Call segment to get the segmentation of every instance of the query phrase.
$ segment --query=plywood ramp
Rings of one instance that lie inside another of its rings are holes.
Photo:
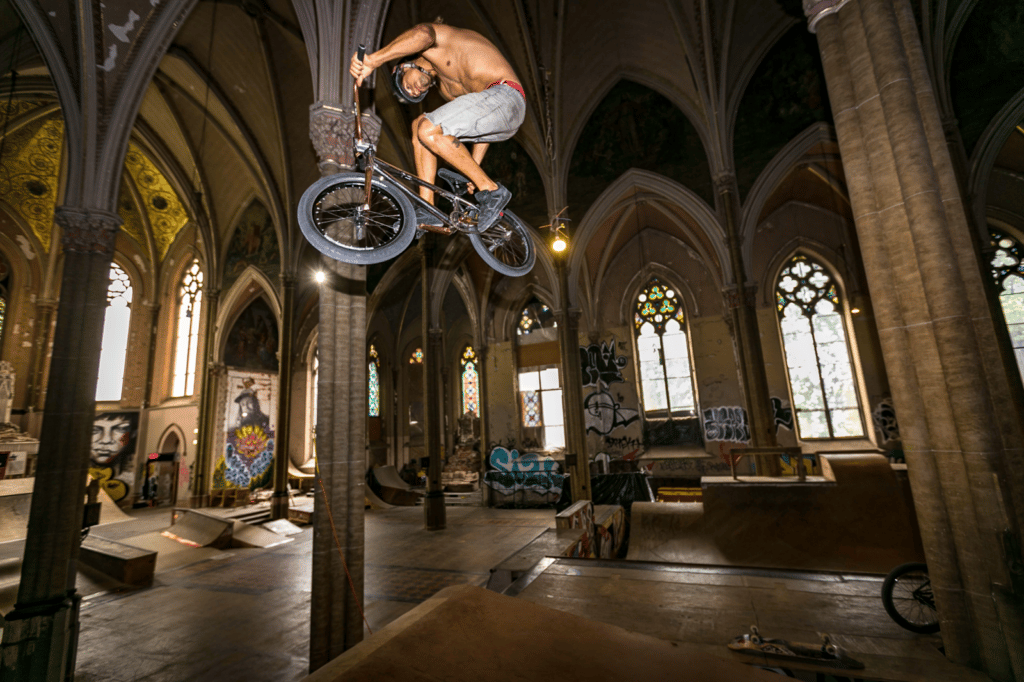
[[[670,642],[462,584],[447,588],[304,679],[308,682],[357,682],[375,680],[470,682],[521,682],[525,680],[551,680],[589,682],[621,682],[625,680],[722,682],[777,681],[779,676]]]

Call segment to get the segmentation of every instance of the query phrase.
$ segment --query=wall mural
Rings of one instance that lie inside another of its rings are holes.
[[[737,406],[706,408],[703,413],[705,437],[706,441],[727,441],[745,443],[750,441],[749,423],[745,409]]]
[[[777,434],[781,426],[791,431],[794,427],[792,408],[782,399],[774,396],[771,399],[772,410],[774,415],[774,422]]]
[[[254,265],[267,275],[273,283],[280,272],[280,257],[277,238],[271,217],[265,207],[257,201],[253,201],[241,216],[228,247],[225,264],[223,291],[229,289],[248,265]]]
[[[136,443],[138,432],[138,412],[107,412],[97,414],[94,419],[89,472],[90,476],[100,481],[100,485],[115,502],[126,501],[134,483]]]
[[[228,370],[227,375],[227,389],[224,427],[226,438],[224,454],[218,459],[214,472],[213,489],[242,488],[253,490],[265,487],[271,483],[272,478],[277,406],[278,378],[276,374],[248,371]]]
[[[584,397],[584,410],[586,431],[605,436],[617,429],[625,427],[639,420],[638,410],[621,407],[622,396],[617,401],[607,389],[613,383],[621,383],[625,381],[620,371],[627,365],[627,358],[623,355],[618,355],[616,349],[616,340],[580,347],[581,372],[584,386],[598,389]]]
[[[224,364],[230,367],[248,368],[277,371],[278,328],[275,317],[265,299],[258,297],[238,317],[228,336],[224,354]]]
[[[565,475],[558,473],[559,465],[552,457],[530,453],[521,454],[515,449],[498,446],[493,448],[488,459],[490,470],[485,473],[484,482],[492,491],[492,500],[497,507],[525,507],[550,505],[557,502],[562,492],[562,487]]]

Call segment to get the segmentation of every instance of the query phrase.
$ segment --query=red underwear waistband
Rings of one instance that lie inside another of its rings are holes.
[[[525,101],[526,97],[523,87],[517,82],[505,79],[501,79],[503,80],[496,81],[488,85],[485,89],[489,89],[498,85],[507,85],[511,87],[520,93]]]

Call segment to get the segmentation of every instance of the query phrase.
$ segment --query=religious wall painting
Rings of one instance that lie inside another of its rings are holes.
[[[95,415],[90,456],[89,475],[100,482],[102,488],[114,502],[122,503],[127,501],[134,485],[136,445],[138,431],[139,413],[136,411],[101,412]]]
[[[278,380],[277,374],[249,371],[229,370],[227,374],[227,389],[224,417],[225,444],[223,453],[218,459],[214,472],[213,489],[238,488],[252,490],[263,488],[271,484],[272,478],[276,423]]]
[[[280,271],[280,256],[276,234],[271,217],[264,206],[258,201],[253,201],[241,216],[228,247],[225,264],[223,289],[227,291],[249,265],[253,265],[263,272],[271,281],[275,281]]]
[[[278,325],[274,314],[264,298],[258,296],[241,314],[235,322],[228,336],[224,354],[224,364],[230,367],[277,372],[278,367],[277,351],[278,347]]]

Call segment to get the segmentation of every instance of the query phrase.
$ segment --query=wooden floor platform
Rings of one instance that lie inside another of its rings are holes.
[[[897,626],[885,612],[880,598],[881,578],[872,575],[745,568],[740,567],[548,558],[510,587],[506,594],[549,607],[669,641],[693,645],[710,654],[730,660],[886,682],[988,681],[988,676],[951,663],[941,654],[939,636],[916,635]],[[762,636],[800,642],[820,642],[820,633],[826,633],[853,658],[865,664],[864,670],[838,671],[824,667],[770,659],[759,660],[727,649],[727,642],[749,631],[751,625],[757,625]]]

